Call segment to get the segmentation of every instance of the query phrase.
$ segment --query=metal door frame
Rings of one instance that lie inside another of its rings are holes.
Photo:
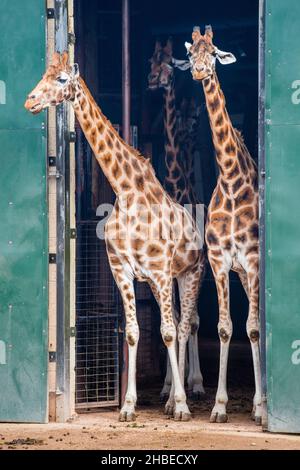
[[[56,421],[65,422],[74,415],[74,371],[71,366],[75,350],[73,346],[75,334],[75,328],[71,316],[71,286],[70,282],[71,276],[71,244],[74,238],[73,231],[71,227],[71,216],[70,211],[71,205],[70,182],[70,146],[73,139],[73,134],[70,130],[71,115],[68,103],[56,107],[56,184],[57,197],[56,201],[57,221],[57,250],[56,255],[57,277],[57,334],[56,357]],[[71,36],[69,32],[69,13],[70,0],[55,0],[54,8],[55,16],[55,50],[61,53],[69,49]]]
[[[265,0],[259,0],[259,49],[258,72],[259,77],[258,94],[258,160],[259,182],[259,235],[260,253],[259,276],[260,280],[259,299],[260,331],[260,341],[261,367],[263,411],[262,423],[263,429],[267,429],[267,383],[266,360],[266,326],[265,283],[265,205],[265,9],[266,7]]]
[[[74,386],[70,386],[71,382],[70,357],[72,353],[70,349],[70,336],[74,335],[75,331],[70,325],[70,246],[71,239],[70,218],[70,168],[70,149],[69,114],[67,105],[63,105],[57,108],[56,120],[57,124],[57,247],[56,263],[57,267],[57,349],[56,353],[57,369],[57,380],[56,409],[58,421],[65,421],[70,418],[73,413],[72,408],[73,395],[75,395]],[[265,285],[265,7],[265,0],[259,0],[259,59],[258,64],[259,76],[258,105],[259,103],[258,124],[259,156],[258,160],[259,172],[259,195],[260,213],[259,226],[260,248],[260,339],[264,411],[263,422],[263,428],[267,429],[267,387],[266,364]],[[68,23],[68,7],[75,0],[55,0],[55,17],[56,21],[55,32],[56,49],[60,52],[68,49],[70,37]]]

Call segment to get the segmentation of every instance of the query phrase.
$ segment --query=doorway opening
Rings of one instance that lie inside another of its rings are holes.
[[[179,2],[153,0],[151,4],[132,0],[131,5],[131,143],[139,149],[144,156],[150,157],[158,177],[163,184],[166,171],[164,156],[163,99],[161,91],[152,92],[148,88],[147,77],[150,71],[150,61],[157,38],[164,44],[172,36],[173,56],[178,59],[186,59],[185,41],[190,41],[194,25],[212,24],[214,32],[214,41],[220,49],[232,52],[238,61],[230,66],[217,65],[217,74],[226,99],[227,108],[234,126],[241,131],[251,156],[258,161],[258,1],[246,2],[216,0],[213,4],[190,0]],[[76,282],[77,337],[76,356],[76,409],[118,405],[120,397],[119,381],[122,367],[122,336],[123,329],[122,304],[107,261],[104,243],[96,237],[96,226],[100,219],[96,210],[102,203],[114,203],[114,194],[96,161],[81,130],[77,127],[76,162],[77,275]],[[76,41],[75,56],[82,76],[103,112],[122,134],[122,60],[121,1],[74,0]],[[136,284],[137,313],[140,329],[140,338],[138,354],[138,398],[140,406],[158,406],[166,367],[166,352],[160,336],[160,315],[155,301],[147,284]],[[248,302],[237,275],[230,273],[230,299],[233,330],[228,369],[229,411],[250,412],[254,390],[254,383],[250,344],[246,332]],[[193,80],[190,72],[175,71],[176,106],[179,120],[189,107],[196,106],[197,130],[194,155],[195,175],[195,188],[198,198],[208,206],[218,174],[202,86]],[[213,402],[218,378],[219,352],[219,340],[217,332],[218,304],[214,279],[209,266],[200,293],[198,309],[200,317],[199,342],[199,354],[207,397],[195,401],[191,407],[209,410]]]

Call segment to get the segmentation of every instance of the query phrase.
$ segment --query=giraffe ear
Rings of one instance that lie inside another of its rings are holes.
[[[185,71],[189,69],[190,69],[191,65],[189,60],[178,60],[173,58],[172,60],[172,64],[177,68],[180,70]]]
[[[76,79],[79,77],[79,66],[76,62],[72,67],[72,77]]]
[[[222,51],[215,47],[215,51],[216,57],[219,61],[220,63],[224,65],[229,64],[236,62],[236,57],[231,53]]]
[[[192,46],[192,44],[188,42],[185,42],[185,46],[187,50],[187,53],[189,53]]]

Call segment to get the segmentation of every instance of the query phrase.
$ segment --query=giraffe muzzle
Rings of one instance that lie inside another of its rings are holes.
[[[25,109],[33,114],[37,114],[42,111],[43,107],[43,105],[39,102],[36,100],[28,98],[25,103],[24,105]]]
[[[208,77],[209,75],[209,73],[205,70],[201,71],[195,70],[192,74],[194,80],[201,81]]]

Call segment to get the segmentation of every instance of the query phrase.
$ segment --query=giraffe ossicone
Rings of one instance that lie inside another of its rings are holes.
[[[128,344],[129,354],[128,386],[123,407],[120,413],[120,421],[130,421],[135,419],[136,394],[136,360],[139,337],[139,327],[137,322],[134,286],[134,278],[149,283],[159,305],[161,313],[161,334],[168,351],[172,369],[174,396],[172,407],[175,420],[188,420],[190,416],[183,384],[183,376],[186,345],[191,327],[189,320],[197,302],[203,260],[201,235],[191,215],[181,206],[172,200],[163,188],[156,177],[150,162],[123,141],[108,119],[103,114],[79,74],[78,67],[69,65],[67,52],[60,54],[56,53],[42,78],[29,95],[25,103],[25,109],[35,114],[50,106],[55,106],[68,100],[72,105],[77,118],[98,162],[116,194],[116,200],[113,211],[105,225],[105,240],[110,267],[122,297],[126,320],[126,339]],[[177,331],[174,324],[172,313],[172,291],[174,278],[179,284],[181,307],[181,316]],[[158,234],[167,233],[167,237],[159,236],[155,239],[144,237],[150,219],[156,224]],[[129,214],[123,203],[125,198],[129,207],[135,204],[144,207],[134,215]],[[159,218],[152,207],[157,204],[161,206],[161,214]],[[130,224],[130,231],[136,236],[126,236],[127,228],[124,224]],[[178,359],[175,345],[178,336],[179,357]],[[183,218],[186,222],[182,226]],[[125,236],[118,236],[124,232]]]

